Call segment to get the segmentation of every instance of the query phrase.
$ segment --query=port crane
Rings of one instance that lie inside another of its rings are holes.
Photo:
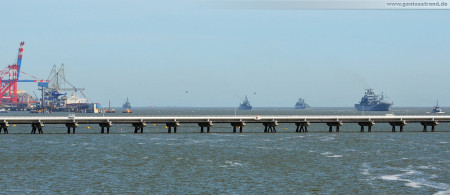
[[[25,73],[21,71],[21,66],[25,42],[21,41],[18,53],[17,61],[14,65],[9,65],[4,69],[0,70],[0,99],[1,99],[0,104],[2,106],[6,105],[11,106],[16,106],[21,103],[18,101],[18,82],[38,82],[38,86],[45,86],[50,82],[47,80],[40,80],[35,77]],[[20,80],[20,73],[30,76],[35,79],[30,79]]]

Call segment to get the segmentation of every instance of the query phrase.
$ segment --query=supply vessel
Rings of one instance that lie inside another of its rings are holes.
[[[305,103],[304,99],[301,98],[300,97],[295,105],[295,109],[306,109],[311,107],[309,105]]]
[[[361,98],[361,101],[357,104],[355,104],[355,108],[359,111],[389,111],[391,106],[393,105],[393,102],[389,102],[384,100],[384,96],[382,92],[381,98],[375,93],[373,89],[366,89],[365,95]]]
[[[251,110],[252,108],[252,107],[249,101],[248,100],[247,96],[246,95],[244,101],[240,104],[239,109],[242,110]]]

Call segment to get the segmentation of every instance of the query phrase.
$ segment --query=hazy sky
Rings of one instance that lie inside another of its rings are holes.
[[[46,80],[53,65],[65,64],[67,79],[76,86],[86,88],[85,94],[93,101],[107,106],[110,99],[112,106],[120,106],[128,96],[133,106],[237,106],[246,94],[254,107],[275,106],[286,107],[294,105],[298,97],[303,97],[312,107],[351,106],[359,101],[366,88],[372,88],[389,96],[396,106],[433,106],[438,98],[441,106],[450,106],[450,10],[285,10],[213,9],[203,8],[199,2],[166,0],[162,1],[114,1],[110,0],[84,1],[36,1],[22,0],[18,1],[3,1],[0,5],[0,66],[5,67],[16,62],[19,43],[25,41],[22,71]],[[36,83],[20,83],[20,88],[38,93]]]

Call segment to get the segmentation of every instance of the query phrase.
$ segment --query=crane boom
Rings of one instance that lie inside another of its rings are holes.
[[[20,44],[18,55],[17,64],[17,77],[16,79],[18,80],[20,75],[21,63],[22,62],[23,48],[25,43],[23,40]]]

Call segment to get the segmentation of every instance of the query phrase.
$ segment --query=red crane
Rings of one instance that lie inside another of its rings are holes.
[[[8,65],[5,69],[1,70],[0,71],[0,80],[1,84],[0,91],[0,99],[1,97],[0,105],[2,104],[6,104],[13,105],[18,103],[18,97],[17,93],[18,89],[17,84],[19,82],[36,82],[47,83],[50,81],[46,80],[19,80],[19,78],[21,71],[21,66],[23,51],[23,49],[25,42],[21,42],[20,45],[18,53],[17,63],[12,65]]]

